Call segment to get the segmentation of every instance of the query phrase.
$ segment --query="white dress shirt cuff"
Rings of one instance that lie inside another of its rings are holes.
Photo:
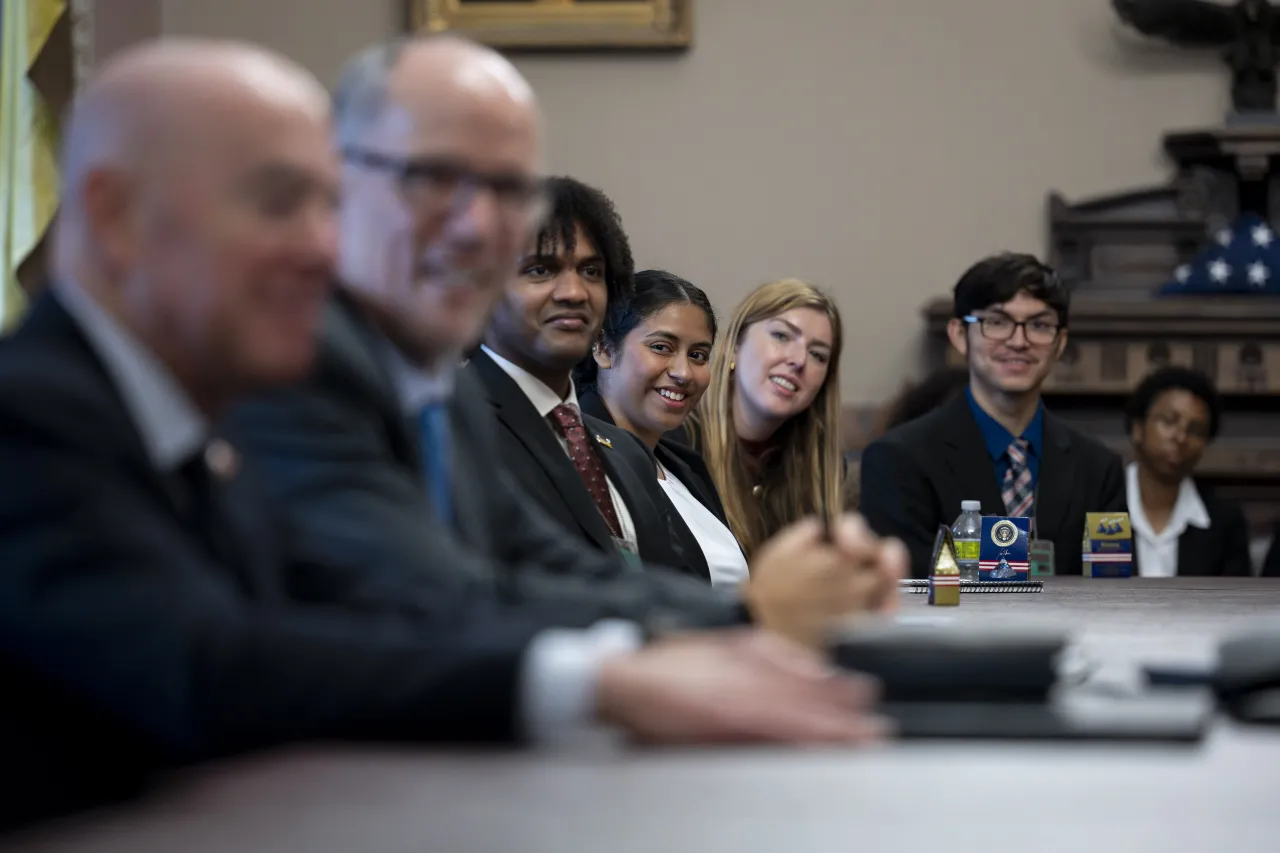
[[[581,745],[610,738],[614,733],[597,721],[596,689],[599,670],[603,661],[609,657],[634,651],[642,645],[642,633],[638,625],[620,620],[604,620],[585,630],[554,629],[541,632],[526,651],[521,689],[521,711],[525,734],[534,745],[554,748]]]

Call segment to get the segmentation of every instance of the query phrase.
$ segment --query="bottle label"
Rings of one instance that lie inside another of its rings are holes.
[[[980,542],[975,540],[956,540],[954,543],[957,562],[977,562],[979,559],[980,547]]]

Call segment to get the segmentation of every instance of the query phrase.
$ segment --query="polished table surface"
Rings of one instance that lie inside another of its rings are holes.
[[[251,761],[192,779],[147,803],[14,842],[0,849],[137,853],[225,851],[487,851],[646,853],[657,851],[948,851],[1274,851],[1280,848],[1280,731],[1242,728],[1222,721],[1203,744],[1192,746],[914,742],[859,751],[813,750],[599,751],[574,754],[448,754],[413,751],[294,751]],[[903,595],[902,617],[908,620],[1033,620],[1063,625],[1075,633],[1083,653],[1118,675],[1140,660],[1200,664],[1213,661],[1215,643],[1267,611],[1280,612],[1280,582],[1252,580],[1095,581],[1053,578],[1039,595],[966,595],[960,608],[927,608],[924,595]]]

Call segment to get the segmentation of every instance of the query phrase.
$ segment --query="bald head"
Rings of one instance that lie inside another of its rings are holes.
[[[453,35],[412,36],[367,49],[352,59],[344,70],[337,87],[334,103],[336,131],[340,148],[356,144],[387,118],[388,107],[417,108],[427,105],[444,108],[460,100],[473,104],[486,102],[533,122],[537,122],[537,103],[532,89],[517,69],[496,51]]]
[[[338,144],[344,159],[339,270],[342,282],[381,309],[384,330],[411,356],[421,360],[449,360],[478,339],[493,303],[514,267],[540,203],[541,141],[537,106],[531,87],[509,62],[492,50],[453,36],[415,37],[368,50],[353,59],[342,76],[335,103]]]
[[[125,52],[106,65],[77,96],[72,108],[63,151],[63,197],[56,238],[55,267],[58,277],[78,284],[193,385],[238,387],[304,368],[310,359],[314,326],[332,268],[336,225],[337,165],[331,148],[328,95],[312,74],[282,58],[247,44],[182,39],[153,42]]]
[[[62,153],[63,207],[71,211],[80,204],[79,186],[87,171],[101,164],[137,169],[172,164],[176,154],[192,151],[182,143],[207,137],[209,129],[228,126],[221,121],[228,112],[259,107],[301,111],[322,122],[327,112],[327,95],[319,82],[302,68],[253,46],[239,43],[177,39],[150,43],[125,52],[113,59],[85,86],[73,103]]]

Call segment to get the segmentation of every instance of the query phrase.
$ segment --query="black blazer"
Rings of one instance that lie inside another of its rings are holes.
[[[200,760],[303,739],[515,740],[523,655],[530,640],[552,622],[535,613],[512,612],[491,599],[457,597],[440,603],[438,618],[427,619],[402,606],[394,579],[352,604],[338,597],[314,600],[306,566],[287,564],[283,544],[245,465],[229,481],[213,484],[209,511],[195,512],[188,480],[155,468],[125,404],[88,341],[52,293],[39,298],[22,327],[0,343],[0,632],[0,781],[0,828],[136,793],[159,772]]]
[[[565,531],[605,552],[617,550],[605,521],[552,430],[514,380],[482,350],[477,350],[463,372],[483,386],[498,422],[498,456],[526,494],[533,498]],[[641,558],[647,562],[671,566],[709,581],[709,572],[700,548],[688,548],[694,538],[657,483],[655,459],[637,437],[628,432],[584,413],[583,420],[589,433],[605,438],[609,444],[595,444],[606,473],[626,504],[634,526]]]
[[[1207,529],[1193,526],[1187,526],[1178,541],[1178,576],[1252,576],[1252,566],[1249,550],[1247,522],[1240,505],[1232,501],[1218,499],[1201,484],[1196,485],[1209,517],[1210,525]],[[1135,562],[1141,564],[1141,548],[1135,540]]]
[[[727,526],[723,506],[705,463],[699,453],[686,445],[663,437],[656,446],[653,455],[687,487],[692,495]],[[682,552],[686,555],[693,571],[701,577],[711,578],[701,545],[674,505],[659,485],[664,510],[672,515],[672,534],[680,538]],[[614,425],[612,416],[600,395],[593,391],[579,393],[579,401],[583,411],[606,423]]]
[[[407,596],[405,577],[414,578],[414,592],[428,603],[458,594],[493,595],[518,606],[549,608],[556,623],[568,627],[586,625],[605,617],[705,627],[741,622],[742,611],[704,585],[670,570],[635,571],[615,550],[604,552],[568,535],[519,486],[502,465],[498,445],[498,424],[484,391],[472,376],[462,373],[450,402],[454,528],[444,527],[435,519],[425,490],[418,435],[405,414],[385,361],[389,346],[381,334],[351,302],[339,296],[326,311],[317,368],[309,381],[239,406],[228,419],[228,431],[259,470],[273,502],[284,512],[300,544],[316,562],[323,558],[332,577],[314,577],[313,582],[325,588],[360,589],[398,584]]]
[[[1280,577],[1280,521],[1273,525],[1273,538],[1264,560],[1260,575],[1264,577]]]
[[[713,479],[701,454],[692,448],[682,427],[665,434],[659,441],[653,455],[668,469],[672,471],[699,501],[722,522],[727,523],[722,503]],[[584,391],[579,393],[579,401],[583,412],[612,425],[616,424],[604,400],[596,391]]]
[[[860,510],[876,533],[902,538],[911,552],[913,576],[927,576],[933,543],[940,523],[950,525],[960,513],[961,500],[979,499],[984,514],[1003,514],[1003,503],[991,459],[966,395],[961,395],[929,414],[895,428],[863,450],[861,458]],[[1043,425],[1043,456],[1039,467],[1036,519],[1039,537],[1054,541],[1056,574],[1082,574],[1081,551],[1086,512],[1126,512],[1125,480],[1120,458],[1100,443],[1046,410]]]

